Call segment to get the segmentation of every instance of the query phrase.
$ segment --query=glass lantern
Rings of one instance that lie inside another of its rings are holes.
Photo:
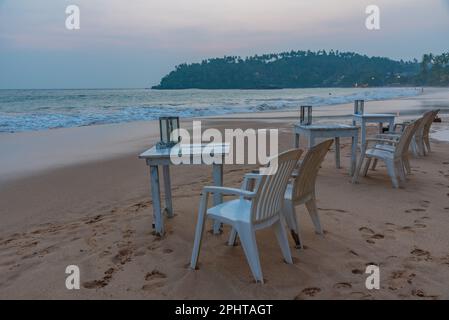
[[[311,125],[312,123],[312,106],[301,106],[300,117],[300,124],[303,125]]]
[[[160,141],[156,144],[157,149],[163,149],[170,148],[176,145],[179,141],[179,136],[175,138],[172,133],[179,128],[179,117],[159,117],[160,135]]]
[[[355,100],[354,103],[354,114],[363,115],[364,113],[364,100]]]

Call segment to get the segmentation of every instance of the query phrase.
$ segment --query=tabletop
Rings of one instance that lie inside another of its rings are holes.
[[[229,153],[229,149],[230,147],[229,143],[210,143],[206,144],[183,144],[177,145],[171,148],[158,149],[154,146],[139,155],[139,158],[144,159],[159,159],[170,158],[171,153],[176,153],[181,156],[181,155],[188,156],[197,156],[203,154],[206,148],[209,153],[217,155],[225,155]]]
[[[373,117],[371,118],[378,117],[395,117],[395,114],[368,114],[364,113],[366,114],[353,114],[353,116],[358,117],[368,118]]]
[[[319,124],[305,125],[297,124],[296,123],[295,128],[318,131],[323,131],[346,130],[359,129],[357,128],[359,127],[350,125],[342,124]]]

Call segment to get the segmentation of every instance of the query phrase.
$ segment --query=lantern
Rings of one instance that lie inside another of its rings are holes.
[[[179,117],[159,117],[160,135],[160,142],[158,142],[156,146],[158,150],[159,149],[171,148],[179,142],[179,137],[174,137],[172,133],[179,128]]]
[[[354,114],[363,115],[364,113],[364,100],[355,100],[354,103]]]
[[[301,106],[300,123],[302,125],[311,125],[312,123],[312,106]]]

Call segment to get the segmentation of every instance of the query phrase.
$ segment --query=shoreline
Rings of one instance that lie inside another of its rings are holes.
[[[47,105],[45,98],[61,99],[61,93],[53,94],[58,91],[22,90],[43,100],[41,104],[28,104],[22,100],[17,101],[17,124],[15,116],[11,116],[11,108],[6,104],[0,102],[0,111],[6,111],[0,113],[0,131],[5,134],[34,131],[55,130],[67,128],[157,120],[157,114],[171,112],[187,118],[231,116],[235,114],[293,111],[298,105],[335,106],[340,104],[351,103],[356,99],[364,99],[368,101],[379,101],[417,96],[423,92],[417,88],[381,88],[363,89],[357,90],[333,88],[287,89],[276,95],[268,91],[261,91],[247,90],[242,92],[234,90],[227,93],[221,90],[206,91],[202,90],[189,90],[166,95],[154,92],[136,89],[134,95],[137,102],[130,104],[116,93],[121,90],[92,90],[78,93],[74,90],[68,92],[69,97],[79,94],[83,97],[91,97],[81,105],[76,99],[70,99],[59,106]],[[106,94],[111,97],[113,105],[111,110],[104,110],[98,106],[109,103],[99,98]],[[76,105],[80,112],[66,113],[66,106]],[[429,88],[430,92],[439,89]],[[147,103],[152,106],[147,109]],[[99,116],[105,112],[105,116]],[[42,109],[47,111],[41,113]]]

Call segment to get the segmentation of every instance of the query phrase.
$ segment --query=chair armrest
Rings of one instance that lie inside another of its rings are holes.
[[[261,178],[263,176],[258,173],[248,173],[246,174],[245,174],[244,178],[251,179],[256,179],[256,180]]]
[[[240,196],[249,198],[253,198],[256,195],[255,192],[245,190],[241,189],[224,187],[212,186],[207,186],[203,188],[203,192],[209,194],[209,193],[225,195],[236,196]]]
[[[250,191],[257,190],[257,189],[262,177],[263,176],[258,173],[254,173],[257,171],[252,171],[254,172],[245,174],[242,184],[241,189],[243,190]],[[252,182],[253,180],[254,182],[254,183]]]
[[[369,138],[367,139],[366,140],[366,144],[371,143],[369,142],[378,143],[385,143],[398,144],[398,141],[389,139],[375,138]]]
[[[370,143],[372,144],[389,144],[393,146],[394,146],[398,144],[398,141],[396,140],[387,139],[377,138],[367,138],[365,142],[365,145],[363,146],[364,150],[368,149],[368,145],[369,147]]]
[[[402,136],[401,135],[400,133],[385,133],[383,134],[379,134],[375,135],[375,138],[378,139],[398,139]]]

